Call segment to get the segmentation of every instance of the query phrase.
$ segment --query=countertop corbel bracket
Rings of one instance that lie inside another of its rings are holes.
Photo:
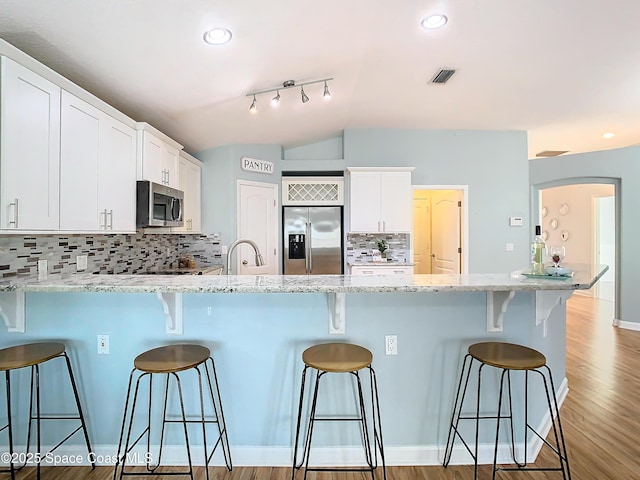
[[[182,293],[168,293],[158,292],[156,295],[162,306],[166,325],[166,334],[183,335],[183,302]]]
[[[25,333],[25,292],[21,291],[14,291],[12,292],[0,292],[0,315],[3,319],[8,331],[8,332]]]
[[[329,334],[345,334],[346,328],[345,309],[345,301],[346,293],[327,293],[327,297],[329,314]]]
[[[573,290],[540,290],[536,292],[536,325],[543,324],[543,336],[547,337],[547,322],[553,309],[557,306],[567,301],[573,295]]]
[[[515,295],[515,290],[508,291],[487,291],[487,332],[499,332],[503,331],[504,316],[507,310],[509,304]]]

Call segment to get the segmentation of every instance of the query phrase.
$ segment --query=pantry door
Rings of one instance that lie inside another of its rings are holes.
[[[255,266],[255,254],[253,248],[247,244],[240,244],[233,255],[231,273],[242,275],[255,275],[278,274],[278,222],[277,209],[278,185],[242,180],[238,180],[238,238],[244,238],[252,240],[257,244],[265,263],[262,267]]]

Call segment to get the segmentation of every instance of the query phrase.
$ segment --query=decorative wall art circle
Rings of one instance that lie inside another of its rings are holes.
[[[569,211],[569,207],[567,203],[562,203],[559,208],[559,213],[562,215],[566,215]]]
[[[569,238],[569,232],[567,230],[563,230],[561,233],[561,237],[564,242],[566,242]]]
[[[545,230],[544,230],[541,235],[542,239],[545,241],[547,240],[548,236],[548,232]]]
[[[557,229],[558,225],[558,220],[554,218],[550,220],[550,228],[554,230]]]
[[[542,217],[546,217],[548,213],[548,210],[546,206],[543,206],[541,211],[541,215]]]

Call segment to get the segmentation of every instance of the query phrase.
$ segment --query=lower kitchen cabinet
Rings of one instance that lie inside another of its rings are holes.
[[[414,272],[414,266],[394,265],[385,265],[383,264],[379,265],[375,264],[373,265],[352,265],[350,268],[350,275],[412,275]]]

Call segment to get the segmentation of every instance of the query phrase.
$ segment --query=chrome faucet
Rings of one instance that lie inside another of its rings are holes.
[[[250,245],[254,249],[255,253],[255,262],[256,266],[263,266],[264,262],[263,258],[256,243],[249,239],[238,239],[229,246],[227,254],[226,273],[228,275],[230,274],[231,260],[232,254],[235,249],[239,244],[246,243]]]

